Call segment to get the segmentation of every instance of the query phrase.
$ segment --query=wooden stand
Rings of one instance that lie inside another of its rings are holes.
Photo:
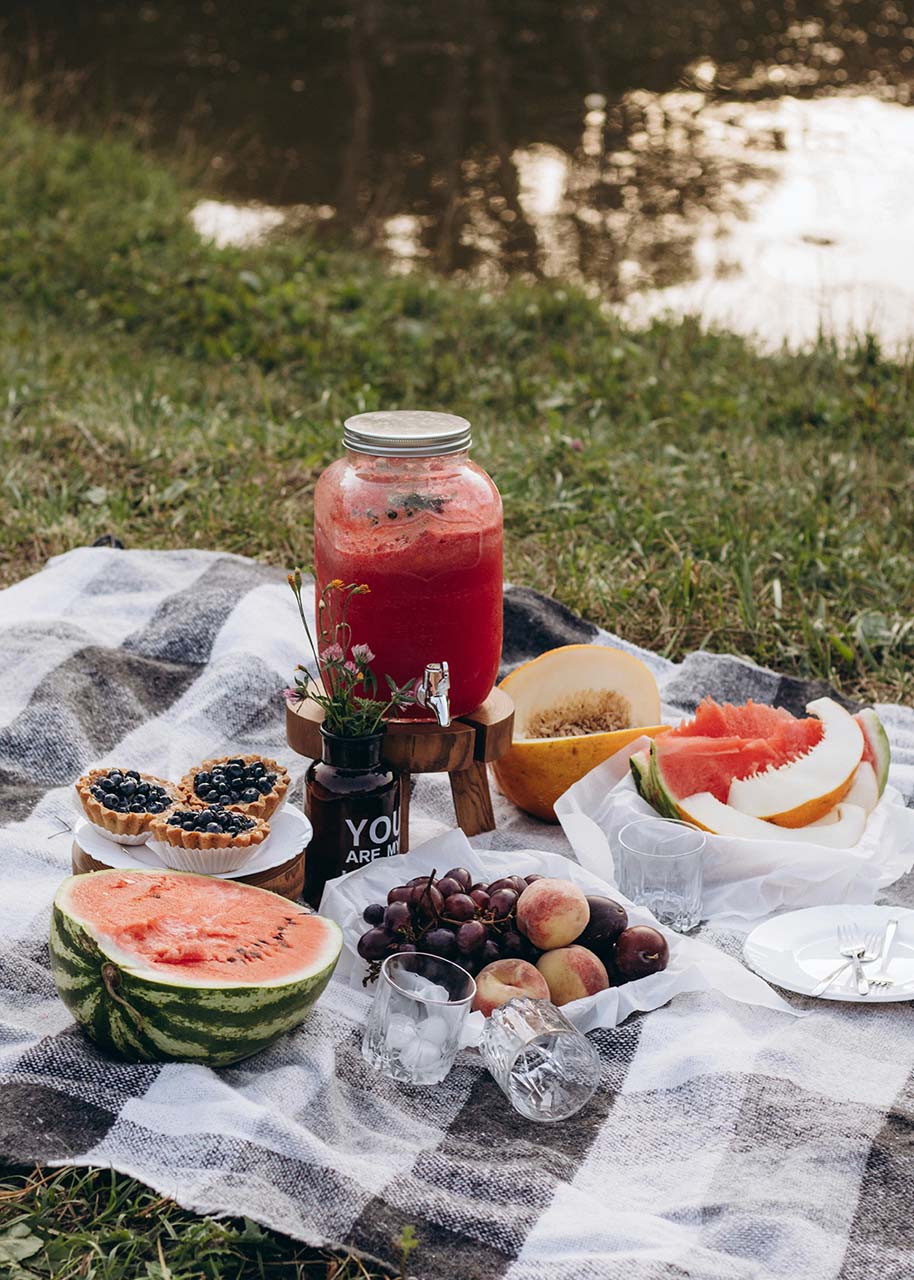
[[[232,877],[243,883],[269,890],[293,900],[300,899],[304,883],[304,850],[285,862],[275,867],[246,876]],[[72,868],[74,874],[82,874],[87,872],[110,869],[107,865],[88,854],[78,843],[74,842],[72,849]]]
[[[383,741],[382,758],[385,764],[400,775],[401,787],[400,851],[405,853],[409,847],[409,815],[411,774],[448,772],[457,823],[468,836],[492,830],[495,825],[486,764],[499,758],[511,747],[515,708],[509,695],[495,688],[484,703],[472,713],[459,717],[444,729],[435,723],[403,721],[389,724]],[[313,759],[321,756],[320,728],[324,713],[315,703],[308,700],[294,707],[287,706],[286,725],[288,743],[297,753]]]

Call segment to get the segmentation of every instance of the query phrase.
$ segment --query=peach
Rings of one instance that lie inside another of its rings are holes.
[[[541,956],[537,966],[540,973],[546,980],[552,1002],[559,1006],[603,991],[610,985],[606,968],[596,955],[584,947],[577,945],[572,945],[547,952]]]
[[[590,909],[584,892],[570,881],[554,878],[542,878],[526,888],[518,900],[516,911],[517,928],[540,950],[550,950],[566,946],[579,937],[589,923]]]
[[[482,1012],[487,1018],[494,1009],[517,997],[528,997],[549,1000],[549,989],[546,978],[531,963],[518,959],[503,958],[492,962],[484,967],[476,977],[476,995],[473,1002],[473,1009]]]

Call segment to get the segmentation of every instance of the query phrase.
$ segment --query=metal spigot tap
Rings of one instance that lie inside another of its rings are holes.
[[[419,705],[432,711],[439,726],[446,727],[450,724],[449,689],[449,671],[447,661],[427,663],[423,677],[417,688],[416,699]]]

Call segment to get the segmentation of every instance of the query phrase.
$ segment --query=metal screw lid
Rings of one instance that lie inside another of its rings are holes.
[[[380,456],[439,456],[467,450],[471,443],[471,427],[467,420],[456,415],[427,411],[382,411],[358,414],[345,420],[343,442],[345,447],[356,452]]]

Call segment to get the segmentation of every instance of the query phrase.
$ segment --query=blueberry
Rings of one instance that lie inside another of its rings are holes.
[[[253,803],[257,801],[259,797],[259,793],[254,787],[250,787],[243,791],[240,798],[243,803]]]
[[[136,782],[140,782],[140,776],[138,772],[133,770],[127,770],[124,776],[129,779],[131,779]]]
[[[141,813],[145,812],[145,804],[141,801],[135,801],[129,805],[129,812],[137,813]]]
[[[257,780],[256,785],[257,789],[261,795],[268,795],[273,789],[273,784],[266,778],[261,778]]]
[[[128,796],[128,797],[133,795],[136,789],[136,783],[128,779],[121,784],[119,789],[122,796]]]

